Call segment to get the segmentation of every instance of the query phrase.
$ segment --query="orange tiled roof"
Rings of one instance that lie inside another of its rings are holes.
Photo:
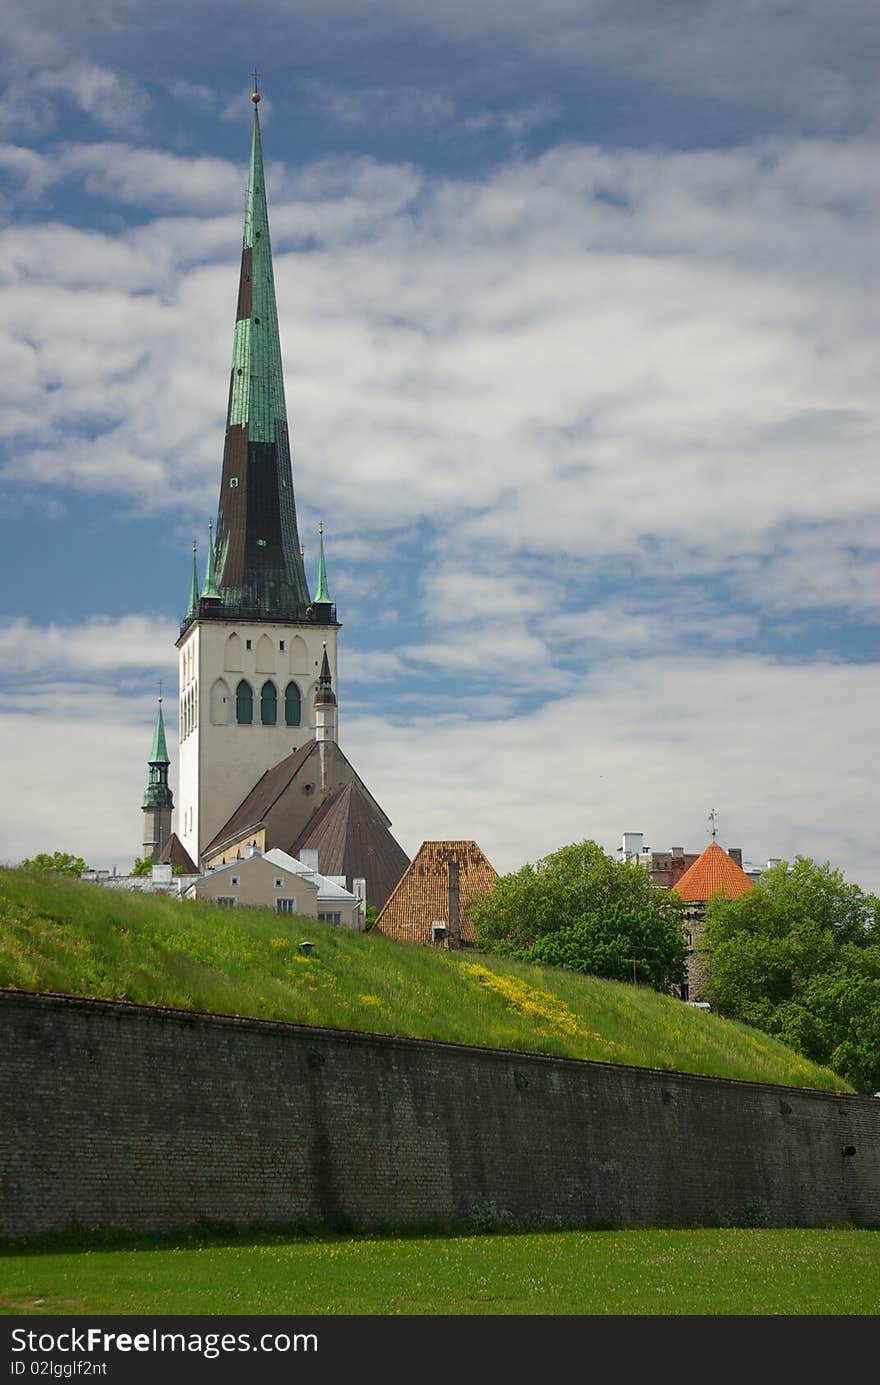
[[[490,889],[497,878],[497,873],[474,840],[424,841],[412,862],[403,874],[377,918],[372,930],[399,940],[428,944],[432,943],[432,922],[448,922],[449,861],[459,864],[459,907],[461,940],[465,942],[473,942],[473,928],[467,913],[468,905],[474,894]]]
[[[717,843],[713,841],[672,887],[686,903],[704,902],[718,891],[722,891],[732,900],[751,888],[753,883],[737,863]]]

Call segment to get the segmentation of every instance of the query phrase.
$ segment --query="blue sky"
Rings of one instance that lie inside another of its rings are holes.
[[[11,1],[0,102],[0,356],[6,388],[0,428],[2,660],[0,860],[60,847],[121,869],[135,856],[157,678],[175,684],[175,626],[187,598],[190,544],[216,510],[249,139],[249,69],[257,65],[300,530],[313,583],[318,521],[325,522],[329,583],[340,613],[340,739],[412,855],[425,837],[475,837],[500,871],[587,836],[614,850],[623,831],[643,831],[654,848],[702,849],[714,807],[722,840],[755,861],[798,853],[830,860],[863,886],[880,889],[876,780],[880,137],[880,21],[873,1],[766,3],[453,0],[431,7],[402,0],[259,0],[254,4]]]

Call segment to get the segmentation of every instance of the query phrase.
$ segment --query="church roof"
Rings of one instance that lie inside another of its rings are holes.
[[[707,901],[715,892],[722,891],[732,900],[751,888],[753,883],[737,863],[714,840],[672,887],[686,903],[697,903]]]
[[[473,927],[466,911],[474,894],[490,890],[498,875],[476,842],[465,840],[424,841],[382,909],[372,930],[398,940],[428,944],[432,943],[432,923],[438,922],[448,923],[449,885],[449,862],[456,862],[459,867],[459,906],[461,941],[473,942]]]
[[[173,868],[178,868],[186,875],[200,875],[199,869],[193,862],[176,833],[173,833],[166,841],[158,859],[159,863],[170,864]]]
[[[322,874],[366,879],[366,903],[381,909],[409,863],[408,857],[391,834],[386,820],[377,807],[355,784],[347,783],[334,790],[315,811],[303,830],[289,848],[290,855],[296,858],[303,849],[318,850],[318,867]]]
[[[209,856],[220,848],[224,842],[244,834],[261,823],[269,811],[292,781],[316,746],[316,740],[310,739],[301,747],[280,761],[264,773],[209,844],[203,849],[202,856]]]

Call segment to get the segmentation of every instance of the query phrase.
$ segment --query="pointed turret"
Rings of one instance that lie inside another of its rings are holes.
[[[190,594],[187,615],[188,620],[194,619],[198,613],[199,607],[199,591],[197,567],[197,545],[194,539],[192,547],[192,568]]]
[[[212,607],[219,606],[222,600],[221,594],[217,587],[216,576],[216,570],[215,547],[213,539],[213,525],[209,520],[209,535],[205,579],[202,594],[203,612],[209,611]]]
[[[148,784],[142,801],[143,821],[143,856],[156,861],[171,833],[173,798],[168,782],[168,775],[170,762],[167,750],[162,705],[161,693],[159,697],[152,747],[148,763],[149,767]]]
[[[322,620],[331,618],[329,614],[332,607],[327,582],[323,535],[324,531],[323,524],[319,524],[319,551],[316,594],[313,605],[318,618]]]
[[[332,687],[332,679],[326,645],[325,641],[317,689],[314,698],[315,720],[315,738],[319,743],[337,740],[337,699]]]
[[[246,199],[243,243],[216,542],[217,581],[224,615],[303,620],[311,601],[299,548],[265,187],[258,108],[259,93],[255,92],[250,165]]]

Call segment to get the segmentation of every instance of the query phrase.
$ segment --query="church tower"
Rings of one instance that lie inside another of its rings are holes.
[[[171,834],[173,799],[168,783],[169,759],[166,744],[161,694],[158,703],[154,734],[150,757],[148,782],[142,803],[143,819],[143,857],[156,862]]]
[[[196,575],[178,640],[180,680],[180,765],[178,795],[178,836],[194,862],[262,774],[316,735],[315,695],[323,661],[336,684],[337,617],[328,593],[321,532],[317,597],[311,600],[298,535],[258,113],[259,93],[255,90],[251,152],[217,526],[209,541],[205,579],[200,595]]]

